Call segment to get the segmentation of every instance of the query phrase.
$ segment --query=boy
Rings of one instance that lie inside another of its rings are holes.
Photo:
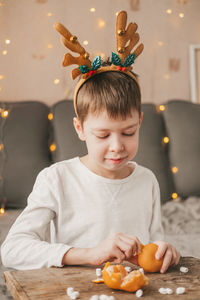
[[[88,153],[85,157],[71,159],[57,163],[43,170],[38,176],[32,192],[28,199],[28,205],[15,222],[1,248],[2,261],[5,266],[20,269],[30,269],[54,266],[60,267],[64,265],[84,264],[99,265],[107,261],[119,263],[126,260],[137,264],[137,255],[141,243],[155,242],[159,247],[155,258],[165,257],[160,272],[164,273],[170,265],[178,264],[180,253],[171,245],[163,241],[160,211],[159,187],[153,172],[131,161],[137,153],[139,138],[139,130],[142,120],[140,89],[134,74],[129,71],[107,68],[86,77],[78,86],[75,95],[74,101],[76,116],[74,120],[74,125],[79,138],[86,142]],[[66,32],[65,39],[69,38]]]

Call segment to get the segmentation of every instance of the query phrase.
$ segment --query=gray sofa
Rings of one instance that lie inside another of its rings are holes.
[[[193,255],[198,257],[200,252],[200,225],[200,124],[200,105],[180,100],[172,100],[165,103],[165,111],[160,111],[154,104],[143,104],[144,119],[141,127],[139,151],[136,157],[135,161],[151,169],[156,175],[160,185],[163,217],[163,223],[166,233],[167,239],[181,249],[183,255]],[[1,244],[11,225],[26,204],[27,197],[31,191],[36,177],[40,170],[58,161],[86,154],[85,144],[79,140],[73,127],[72,120],[74,116],[72,100],[64,100],[57,103],[50,108],[43,103],[35,101],[21,102],[0,102],[0,187],[0,204],[5,207],[6,213],[0,216],[0,244]],[[177,193],[180,202],[171,201],[173,193]],[[55,151],[50,151],[49,147],[53,144],[57,146]],[[163,137],[169,137],[169,143],[163,143]],[[3,280],[0,279],[1,290],[4,294]],[[48,117],[49,113],[54,114],[51,122]],[[172,172],[172,167],[177,167],[178,172]],[[9,111],[6,118],[4,111]],[[5,269],[1,265],[1,273]],[[189,243],[193,243],[190,248]]]

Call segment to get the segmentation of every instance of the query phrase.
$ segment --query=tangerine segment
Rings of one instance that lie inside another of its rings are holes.
[[[147,277],[142,273],[138,270],[133,271],[128,274],[125,269],[122,265],[110,265],[110,262],[107,262],[104,268],[102,273],[104,281],[105,284],[109,287],[113,289],[118,289],[133,292],[137,290],[143,286],[148,284],[149,281]]]
[[[133,270],[135,271],[130,272],[124,279],[121,285],[121,289],[129,292],[133,292],[139,289],[143,286],[148,285],[149,281],[148,277],[146,276],[138,270]]]
[[[139,266],[145,270],[147,272],[156,272],[160,271],[161,268],[163,263],[163,258],[158,260],[155,257],[158,247],[159,246],[153,243],[150,243],[146,245],[140,245],[141,250],[140,251],[138,254],[138,262]]]

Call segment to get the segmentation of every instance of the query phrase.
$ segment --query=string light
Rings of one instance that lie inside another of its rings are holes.
[[[49,148],[51,152],[54,152],[56,149],[56,144],[54,143],[52,143]]]
[[[88,41],[86,40],[84,41],[83,42],[84,45],[88,45]]]
[[[53,13],[49,12],[47,14],[48,18],[49,17],[53,16]]]
[[[0,75],[0,80],[4,79],[4,75]]]
[[[174,192],[174,194],[173,192],[171,196],[172,198],[173,199],[177,199],[178,198],[178,194]]]
[[[167,9],[166,12],[167,14],[171,14],[172,12],[172,10],[171,9]]]
[[[90,12],[95,12],[96,10],[94,7],[92,8],[90,8]]]
[[[55,79],[54,82],[55,85],[59,84],[60,80],[59,79]]]
[[[1,142],[0,146],[0,150],[1,152],[4,148],[4,146]]]
[[[53,46],[52,44],[48,44],[48,46],[46,46],[50,49],[54,47]]]
[[[4,214],[5,212],[5,211],[4,207],[1,207],[0,210],[0,214]]]
[[[158,46],[163,46],[164,43],[162,41],[158,41]]]
[[[182,18],[184,18],[184,13],[179,13],[179,17]]]
[[[1,117],[3,118],[7,118],[9,114],[9,111],[7,110],[2,110],[1,113]]]
[[[106,23],[103,19],[99,19],[98,22],[98,27],[101,28],[105,27]]]
[[[6,39],[5,42],[5,44],[10,44],[12,42],[8,39]]]
[[[53,120],[53,116],[54,118],[53,113],[49,113],[48,116],[48,118],[50,121]]]
[[[170,77],[169,74],[165,74],[164,77],[167,81]]]
[[[166,109],[165,105],[159,105],[159,111],[164,111]]]
[[[7,55],[7,50],[3,50],[2,53],[3,55]]]
[[[169,136],[168,138],[167,136],[163,138],[163,141],[165,144],[169,143]]]
[[[178,167],[174,166],[171,168],[171,169],[173,173],[177,173],[178,171]]]

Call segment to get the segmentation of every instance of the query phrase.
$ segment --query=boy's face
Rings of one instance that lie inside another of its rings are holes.
[[[139,135],[139,130],[142,120],[142,113],[140,118],[138,112],[133,110],[132,115],[123,120],[121,118],[111,119],[105,111],[97,116],[90,113],[82,125],[76,117],[74,120],[74,125],[80,139],[86,142],[88,151],[88,155],[81,159],[90,170],[101,176],[112,178],[122,178],[128,176],[130,172],[128,174],[128,162],[135,157],[138,149]]]

